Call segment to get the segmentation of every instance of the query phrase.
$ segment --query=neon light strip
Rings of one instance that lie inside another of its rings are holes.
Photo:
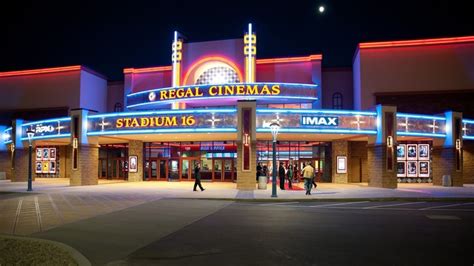
[[[99,131],[89,132],[86,134],[91,136],[106,135],[114,135],[135,134],[139,134],[162,133],[193,133],[212,132],[216,133],[221,132],[225,133],[228,132],[237,132],[237,128],[184,128],[182,129],[153,129],[131,130],[109,131]]]
[[[9,144],[13,142],[12,140],[7,140],[9,141],[4,141],[4,144]]]
[[[248,58],[247,62],[248,66],[247,81],[251,81],[252,71],[252,61],[251,63],[252,55],[251,49],[252,45],[252,25],[250,22],[248,25],[248,39],[249,37],[248,46]]]
[[[467,36],[465,37],[444,38],[426,39],[411,40],[399,41],[375,42],[360,43],[359,46],[360,49],[367,48],[373,48],[392,47],[415,46],[425,45],[446,44],[450,44],[470,42],[474,42],[474,36]]]
[[[67,134],[52,135],[40,136],[35,136],[32,138],[33,140],[44,139],[49,139],[62,138],[66,138],[71,136],[71,134],[69,133]],[[28,139],[28,137],[22,137],[21,140],[23,141],[27,141]]]
[[[464,119],[462,121],[463,123],[474,124],[474,120]]]
[[[137,69],[133,68],[125,68],[123,71],[124,74],[134,74],[143,73],[154,72],[171,71],[173,67],[169,66],[161,66],[159,67],[140,68]]]
[[[179,114],[202,113],[233,113],[237,112],[237,109],[189,109],[185,110],[172,110],[154,111],[132,112],[122,112],[116,113],[100,114],[88,116],[88,118],[95,118],[116,117],[127,116],[144,115],[148,115],[171,114]]]
[[[461,138],[468,140],[474,140],[474,136],[464,136]]]
[[[44,123],[56,122],[69,121],[72,119],[69,117],[65,117],[67,118],[63,118],[53,119],[43,120],[31,122],[26,123],[22,125],[23,126],[21,127],[26,126],[37,124]]]
[[[200,100],[219,99],[227,99],[231,98],[246,99],[282,99],[280,98],[287,99],[295,99],[302,100],[315,101],[319,99],[320,98],[315,97],[291,96],[238,96],[232,95],[234,96],[219,96],[205,97],[201,97],[185,99],[160,101],[141,103],[132,105],[128,105],[127,108],[132,108],[140,106],[149,105],[155,105],[168,104],[173,103],[179,101],[183,102]]]
[[[442,138],[446,137],[446,134],[436,133],[425,133],[413,132],[397,131],[397,135],[404,136],[412,136],[429,137],[438,137]]]
[[[279,132],[290,133],[319,133],[338,134],[342,133],[355,134],[377,134],[377,130],[361,130],[339,129],[317,129],[295,128],[283,128],[279,130]],[[271,133],[271,129],[269,128],[257,128],[256,130],[257,132],[266,133]]]
[[[375,112],[362,111],[340,110],[326,110],[304,109],[256,109],[257,114],[258,113],[302,113],[319,114],[317,113],[326,114],[339,114],[354,115],[375,116],[378,114]]]
[[[0,77],[4,77],[17,76],[23,75],[42,74],[51,73],[62,72],[80,70],[82,66],[78,65],[74,65],[76,66],[58,67],[52,68],[48,68],[29,70],[12,71],[6,72],[0,72]]]
[[[322,55],[320,54],[316,55],[312,55],[304,57],[299,57],[279,58],[261,59],[257,59],[256,62],[258,64],[268,64],[283,63],[302,62],[308,62],[314,60],[322,60]]]
[[[397,113],[397,118],[400,117],[412,118],[419,119],[436,120],[447,120],[445,119],[447,118],[443,117],[432,116],[424,115],[408,114],[404,113]]]
[[[235,83],[219,84],[215,84],[214,86],[236,85],[266,85],[264,84],[273,85],[284,85],[291,86],[312,87],[316,87],[320,86],[316,84],[292,83],[288,83],[268,82],[255,82],[251,83]],[[207,84],[203,85],[188,85],[176,87],[170,87],[160,88],[143,91],[132,93],[127,95],[126,97],[131,97],[136,95],[149,93],[152,92],[158,92],[162,90],[172,89],[189,88],[213,86],[214,85],[212,84]]]
[[[177,71],[177,35],[177,31],[174,31],[174,38],[172,48],[172,62],[173,66],[172,71],[172,86],[175,87],[179,85],[177,83],[176,85],[177,77],[176,79]]]

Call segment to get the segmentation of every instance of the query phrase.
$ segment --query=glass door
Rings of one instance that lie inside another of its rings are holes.
[[[166,180],[167,174],[167,172],[168,160],[165,160],[162,159],[158,160],[159,169],[158,174],[160,180]]]
[[[222,181],[223,175],[222,176],[223,164],[223,160],[221,159],[214,159],[213,162],[213,180],[216,181]]]
[[[191,160],[186,159],[182,159],[181,168],[181,180],[185,180],[183,181],[189,180],[191,175],[190,174],[191,167],[190,166]]]
[[[150,161],[149,167],[150,175],[149,174],[150,179],[157,179],[157,161],[154,159]]]
[[[233,181],[233,159],[227,159],[223,160],[224,164],[223,171],[223,180],[226,181]]]
[[[169,181],[179,181],[180,178],[179,159],[169,159],[168,162],[168,177]]]
[[[107,177],[107,160],[105,159],[99,159],[99,178],[102,179],[106,179]]]

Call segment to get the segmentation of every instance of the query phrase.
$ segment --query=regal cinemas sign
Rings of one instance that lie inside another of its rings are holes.
[[[201,86],[190,87],[172,88],[168,88],[150,92],[148,97],[150,101],[158,101],[204,97],[233,96],[269,96],[280,95],[281,91],[279,84],[237,84],[233,85],[223,85]]]

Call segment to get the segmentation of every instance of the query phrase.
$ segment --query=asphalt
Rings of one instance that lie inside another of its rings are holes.
[[[463,202],[372,202],[368,201],[346,202],[282,202],[264,203],[194,200],[182,200],[162,199],[112,213],[72,223],[32,236],[66,243],[85,255],[95,265],[471,265],[474,260],[471,244],[474,239],[474,204]]]

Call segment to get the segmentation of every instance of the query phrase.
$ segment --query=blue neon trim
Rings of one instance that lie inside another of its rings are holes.
[[[71,134],[69,133],[65,134],[53,135],[39,136],[35,136],[31,139],[33,140],[42,139],[49,139],[62,138],[71,137]],[[22,137],[21,139],[22,141],[26,141],[29,139],[26,137]]]
[[[4,144],[9,144],[13,142],[12,140],[7,140],[9,141],[4,141]]]
[[[22,124],[22,127],[25,126],[33,125],[43,123],[59,122],[66,121],[70,121],[71,119],[71,117],[66,117],[64,118],[52,119],[36,121],[26,123]]]
[[[273,85],[282,85],[297,86],[318,87],[320,86],[317,84],[294,83],[289,83],[267,82],[255,82],[253,83],[237,83],[215,84],[193,85],[188,85],[175,87],[171,87],[159,88],[143,91],[132,93],[127,95],[126,97],[130,97],[135,95],[144,94],[152,92],[155,92],[168,89],[192,88],[199,87],[217,86],[234,85],[260,85],[264,84]]]
[[[433,116],[425,115],[410,114],[404,113],[397,113],[397,118],[401,117],[406,118],[404,117],[411,118],[419,119],[436,120],[446,120],[446,118],[444,117]]]
[[[210,132],[237,132],[237,128],[190,128],[188,129],[155,129],[133,130],[110,131],[99,131],[89,132],[86,134],[92,136],[105,135],[114,135],[133,134],[137,134],[160,133],[183,133]]]
[[[262,98],[269,99],[281,98],[286,99],[295,99],[300,100],[315,101],[320,99],[317,97],[295,96],[248,96],[244,95],[242,96],[238,96],[232,95],[234,96],[223,96],[201,97],[189,98],[183,99],[179,99],[160,101],[155,101],[135,104],[131,105],[127,105],[127,108],[134,108],[139,106],[152,105],[158,105],[171,104],[175,102],[184,102],[200,100],[217,99],[223,99],[236,98],[243,99],[241,98],[248,99],[258,99]]]
[[[470,124],[474,124],[474,120],[467,119],[463,119],[462,122],[465,123]]]
[[[446,137],[446,134],[436,133],[427,133],[411,132],[397,131],[397,135],[404,136],[414,136],[431,137],[438,137],[442,138]]]
[[[469,140],[474,140],[474,136],[464,136],[461,138]]]
[[[324,114],[341,114],[358,115],[371,116],[375,116],[378,114],[375,112],[363,111],[341,110],[333,110],[311,109],[282,109],[270,108],[266,108],[264,109],[256,109],[257,114],[258,113],[308,113],[315,114],[319,113]]]
[[[144,111],[126,112],[110,113],[100,114],[88,116],[88,118],[97,118],[114,117],[127,116],[144,115],[148,115],[171,114],[179,114],[202,113],[233,113],[237,112],[237,109],[189,109],[185,110],[171,110],[149,111]]]
[[[279,130],[279,132],[290,133],[319,133],[338,134],[342,133],[355,134],[377,134],[377,130],[360,130],[338,129],[317,129],[295,128],[283,128]],[[256,131],[258,132],[271,133],[271,130],[268,128],[257,128]]]
[[[6,132],[10,130],[12,130],[12,127],[8,127],[10,128],[7,128],[3,131]]]

